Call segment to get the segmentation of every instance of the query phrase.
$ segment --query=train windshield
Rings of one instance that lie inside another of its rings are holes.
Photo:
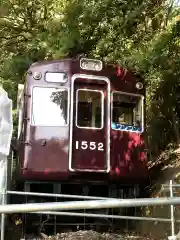
[[[139,95],[132,95],[124,93],[116,92],[114,92],[113,95],[112,116],[112,128],[116,130],[133,131],[142,132],[143,130],[143,97]]]
[[[47,87],[49,88],[41,87],[35,87],[33,88],[32,101],[32,111],[31,122],[33,125],[48,126],[63,126],[67,125],[67,110],[68,90],[64,89],[53,88]]]
[[[95,90],[83,89],[79,89],[77,90],[76,99],[76,106],[77,104],[76,111],[76,123],[77,127],[84,128],[91,128],[98,129],[103,127],[103,94],[101,91]]]

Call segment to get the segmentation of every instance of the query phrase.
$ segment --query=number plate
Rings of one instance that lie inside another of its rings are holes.
[[[104,151],[104,147],[102,142],[97,142],[99,143],[95,142],[80,141],[76,141],[76,147],[77,151],[79,149],[86,150],[90,150],[94,151],[95,150],[100,151]]]

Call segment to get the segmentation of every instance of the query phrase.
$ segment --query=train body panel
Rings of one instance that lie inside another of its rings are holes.
[[[65,180],[72,181],[76,180],[105,182],[114,181],[119,182],[122,180],[133,182],[137,180],[138,182],[146,180],[148,176],[144,137],[144,103],[145,89],[138,89],[136,84],[142,81],[129,71],[116,66],[103,65],[102,70],[98,71],[87,70],[80,67],[81,61],[77,60],[67,59],[68,60],[50,61],[33,64],[28,71],[24,87],[24,94],[21,98],[21,113],[19,128],[19,147],[18,151],[20,167],[20,175],[23,180],[50,180],[61,181]]]

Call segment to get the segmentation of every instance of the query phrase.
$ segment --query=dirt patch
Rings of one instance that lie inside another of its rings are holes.
[[[127,240],[133,239],[146,240],[155,240],[155,239],[145,236],[141,236],[133,234],[133,235],[126,234],[122,234],[104,233],[97,233],[99,232],[88,230],[90,231],[82,231],[63,233],[55,235],[57,236],[52,236],[46,237],[48,236],[41,236],[45,238],[41,238],[43,239],[60,240]]]

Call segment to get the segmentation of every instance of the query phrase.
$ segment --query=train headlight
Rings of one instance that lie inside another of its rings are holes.
[[[142,89],[143,88],[143,84],[141,82],[137,82],[136,85],[137,90],[138,89]]]
[[[33,74],[33,78],[36,80],[40,80],[42,76],[41,72],[36,72]]]
[[[100,71],[102,70],[102,61],[94,59],[90,59],[82,58],[80,61],[80,67],[85,70]]]

